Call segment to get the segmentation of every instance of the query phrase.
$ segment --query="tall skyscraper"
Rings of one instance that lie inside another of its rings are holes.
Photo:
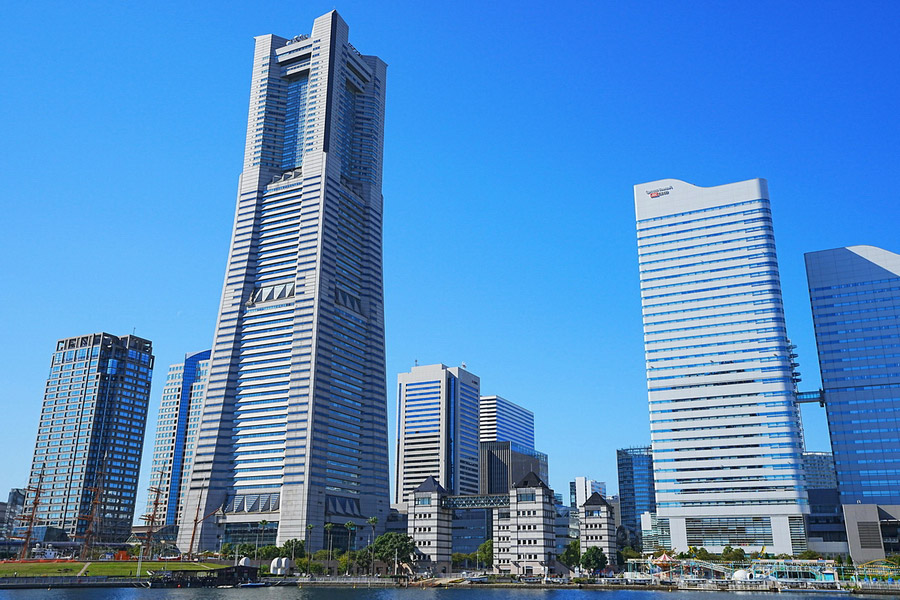
[[[156,512],[155,522],[156,526],[180,524],[181,492],[182,484],[188,484],[192,452],[196,443],[198,419],[203,402],[208,374],[210,349],[186,356],[184,361],[170,366],[162,394],[157,423],[150,477],[151,490],[145,514]],[[159,490],[158,500],[156,494],[153,490]]]
[[[132,335],[117,337],[104,332],[58,340],[53,356],[42,407],[40,422],[29,480],[30,490],[40,485],[40,500],[33,515],[35,491],[29,491],[23,511],[34,519],[34,523],[63,529],[72,538],[92,537],[95,542],[124,542],[130,534],[134,512],[154,359],[151,341]]]
[[[672,546],[679,551],[695,545],[718,553],[725,545],[794,555],[806,549],[804,518],[808,505],[802,478],[802,441],[790,344],[786,332],[767,183],[760,179],[707,188],[669,179],[634,186],[656,500],[660,527],[668,526]]]
[[[395,503],[407,502],[417,488],[428,476],[433,476],[445,491],[451,495],[466,494],[477,494],[479,489],[479,378],[460,367],[448,367],[441,364],[412,367],[411,372],[398,374],[399,392]]]
[[[900,357],[900,255],[871,246],[853,246],[805,254],[809,288],[827,416],[840,496],[843,504],[877,504],[900,505]]]
[[[307,538],[313,549],[323,548],[323,524],[363,523],[372,516],[384,523],[389,509],[382,268],[382,158],[386,64],[377,57],[360,54],[348,41],[348,26],[334,10],[314,21],[311,34],[288,39],[270,35],[256,37],[247,136],[230,251],[212,351],[209,381],[189,490],[185,502],[185,515],[199,515],[196,527],[180,526],[178,546],[187,552],[196,533],[194,548],[216,548],[217,542],[244,539],[265,520],[268,524],[263,542]]]
[[[646,512],[656,512],[652,452],[650,446],[617,449],[618,484],[620,507],[619,513],[622,524],[628,529],[629,533],[636,537],[641,530],[640,515]]]
[[[580,508],[594,493],[599,493],[601,496],[606,497],[606,483],[601,481],[597,481],[583,476],[579,476],[569,483],[570,501],[570,508]]]
[[[481,396],[479,407],[479,420],[480,442],[510,441],[524,448],[534,449],[534,416],[532,412],[514,403],[499,396]],[[527,471],[515,479],[516,481],[527,473]]]

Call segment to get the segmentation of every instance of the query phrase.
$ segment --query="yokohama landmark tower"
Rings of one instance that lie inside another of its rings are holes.
[[[335,10],[315,20],[311,34],[286,39],[271,35],[256,37],[247,136],[232,239],[211,357],[209,382],[196,444],[196,453],[177,544],[183,552],[212,549],[225,542],[281,543],[289,539],[309,539],[309,548],[322,549],[324,523],[334,523],[335,548],[348,521],[361,526],[372,516],[384,523],[389,509],[382,266],[382,156],[386,65],[378,57],[361,55],[348,41],[348,27]]]

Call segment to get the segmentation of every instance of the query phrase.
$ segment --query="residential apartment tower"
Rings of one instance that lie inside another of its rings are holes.
[[[100,542],[124,542],[130,534],[134,513],[154,359],[151,341],[132,335],[119,337],[106,333],[96,333],[59,340],[51,359],[50,373],[45,391],[24,511],[36,524],[61,528],[75,541]],[[41,491],[35,513],[33,500],[38,486]]]

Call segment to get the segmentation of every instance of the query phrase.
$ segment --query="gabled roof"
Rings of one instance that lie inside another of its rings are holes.
[[[549,490],[549,487],[542,481],[538,475],[531,471],[518,482],[514,483],[513,488],[533,488],[540,487]]]
[[[601,506],[610,507],[610,505],[603,497],[599,492],[595,492],[584,502],[583,506]]]
[[[433,476],[428,476],[414,491],[414,493],[427,492],[437,492],[443,494],[447,494],[446,490],[445,490]]]

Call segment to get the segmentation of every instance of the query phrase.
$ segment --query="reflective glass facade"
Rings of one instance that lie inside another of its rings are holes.
[[[210,350],[186,356],[185,361],[170,365],[160,403],[150,473],[150,491],[145,513],[149,515],[156,510],[155,526],[174,525],[180,522],[180,506],[181,488],[190,471],[191,457],[195,447],[199,415],[205,393],[205,387],[208,375]],[[155,490],[159,490],[158,501]]]
[[[672,546],[682,551],[701,537],[709,550],[725,546],[768,547],[775,553],[798,553],[806,549],[802,515],[809,511],[802,475],[802,436],[796,402],[791,347],[786,333],[773,228],[766,183],[760,179],[708,188],[670,179],[638,185],[634,187],[652,445],[657,511],[661,519],[668,519]]]
[[[842,504],[900,504],[900,255],[870,246],[855,246],[809,253],[805,257],[827,416],[840,498]]]
[[[225,514],[199,523],[195,548],[214,548],[231,525],[262,522],[277,523],[277,540],[306,539],[309,523],[311,548],[322,548],[324,523],[363,525],[370,516],[385,522],[389,506],[383,306],[381,169],[386,66],[378,57],[361,55],[349,42],[348,26],[334,10],[314,21],[312,33],[288,39],[266,34],[256,38],[244,166],[240,180],[233,235],[210,362],[210,374],[185,509],[187,515],[211,515],[220,507]],[[178,547],[187,550],[193,531],[181,527]]]
[[[154,358],[150,341],[133,335],[117,337],[106,332],[58,340],[53,356],[45,393],[29,482],[29,486],[36,486],[42,474],[41,495],[35,523],[61,528],[77,541],[91,527],[94,542],[123,542],[129,537],[133,520]],[[32,511],[33,492],[29,492],[24,509]]]
[[[479,416],[480,442],[508,441],[529,449],[534,449],[534,416],[532,412],[510,401],[498,396],[483,396],[480,400]]]
[[[655,499],[655,491],[651,448],[647,446],[622,449],[617,450],[618,483],[620,507],[620,518],[622,525],[628,528],[631,533],[641,532],[640,515],[646,512],[655,512],[656,508]]]

